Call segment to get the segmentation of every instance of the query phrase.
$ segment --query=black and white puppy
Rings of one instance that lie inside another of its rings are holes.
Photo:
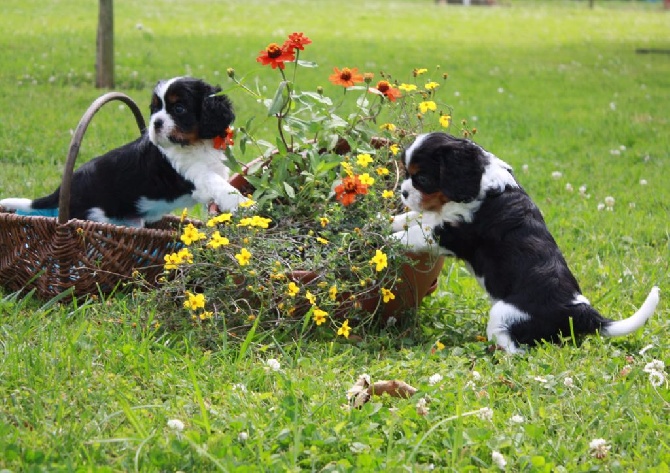
[[[601,316],[583,295],[577,282],[546,225],[539,209],[517,182],[509,165],[471,141],[454,137],[445,133],[432,133],[419,136],[402,154],[408,176],[401,186],[402,200],[411,211],[395,218],[393,224],[394,237],[406,244],[414,251],[426,251],[461,258],[492,300],[487,329],[487,338],[510,353],[523,351],[522,345],[535,344],[543,340],[557,341],[561,335],[599,333],[606,336],[626,335],[639,329],[653,313],[659,301],[659,289],[654,287],[639,310],[626,320],[614,321]]]
[[[221,211],[234,211],[245,198],[228,182],[229,170],[222,161],[223,153],[212,144],[215,137],[226,137],[226,130],[235,118],[230,100],[224,95],[217,95],[221,89],[194,78],[178,77],[156,84],[150,106],[151,115],[148,127],[138,139],[91,160],[78,168],[73,175],[71,189],[70,218],[139,227],[158,220],[173,210],[214,201]],[[60,187],[51,194],[38,199],[14,198],[0,200],[0,205],[26,215],[57,215]]]

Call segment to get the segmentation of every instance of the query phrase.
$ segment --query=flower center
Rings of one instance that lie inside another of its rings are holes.
[[[377,88],[380,92],[384,93],[386,92],[390,89],[390,85],[388,81],[381,81],[377,84]]]
[[[278,57],[282,55],[282,50],[280,46],[276,43],[272,43],[268,45],[266,49],[268,57],[273,58],[273,59]]]
[[[344,183],[344,188],[347,193],[356,192],[356,182],[353,180],[346,180]]]
[[[350,68],[346,68],[346,67],[342,69],[340,75],[341,80],[347,81],[351,80],[352,76],[352,72]]]

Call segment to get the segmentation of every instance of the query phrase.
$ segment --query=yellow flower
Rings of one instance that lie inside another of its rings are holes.
[[[329,296],[331,300],[335,301],[336,299],[337,291],[338,293],[337,287],[338,286],[334,285],[329,289]]]
[[[184,307],[193,311],[199,308],[205,308],[205,298],[204,294],[198,293],[200,294],[194,294],[188,291],[185,292],[187,298],[184,302]]]
[[[441,115],[439,119],[439,122],[442,127],[447,128],[450,126],[451,120],[451,116],[449,115]]]
[[[169,254],[164,255],[164,269],[167,270],[177,269],[179,263],[180,264],[181,263],[181,259],[179,257],[177,253],[173,253]]]
[[[345,172],[348,176],[354,176],[354,172],[352,167],[350,163],[345,161],[344,160],[341,164],[341,166]]]
[[[221,246],[224,246],[229,244],[229,239],[225,237],[221,236],[219,231],[215,231],[212,235],[210,240],[207,244],[207,246],[215,249]]]
[[[177,254],[180,260],[180,263],[186,262],[189,263],[193,263],[193,256],[189,249],[185,248],[182,248]]]
[[[381,271],[388,266],[387,255],[380,250],[376,250],[375,256],[370,260],[370,265],[376,265],[376,271]]]
[[[445,345],[438,340],[435,345],[436,346],[436,350],[439,351],[443,350],[445,347]]]
[[[380,129],[385,130],[387,130],[391,132],[394,132],[396,129],[397,128],[395,124],[389,123],[385,123],[381,125],[380,124]]]
[[[188,212],[188,208],[184,208],[182,211],[180,219],[180,222],[185,222],[183,221],[187,218]]]
[[[363,184],[369,186],[373,185],[375,181],[375,179],[371,177],[368,173],[364,173],[360,175],[359,176],[359,181]]]
[[[322,324],[326,321],[326,317],[329,316],[327,312],[322,310],[317,307],[315,307],[313,313],[313,319],[317,326]]]
[[[389,148],[389,149],[394,156],[398,154],[400,150],[400,146],[396,144],[392,144]]]
[[[347,318],[338,330],[337,333],[338,337],[340,335],[346,337],[344,338],[348,338],[351,330],[348,319]]]
[[[373,159],[370,154],[366,153],[362,153],[364,154],[359,154],[356,161],[358,165],[364,168],[368,166],[369,164],[373,162]]]
[[[417,86],[413,84],[409,84],[403,83],[398,86],[398,87],[401,91],[408,92],[414,91],[417,90]]]
[[[239,207],[246,208],[254,206],[256,203],[256,202],[249,198],[246,201],[240,202]]]
[[[212,227],[220,223],[227,223],[231,221],[232,219],[232,213],[222,213],[217,216],[213,217],[207,221],[206,225],[209,227]]]
[[[241,253],[236,254],[235,257],[238,261],[241,267],[242,266],[248,265],[252,255],[251,254],[246,248],[242,248],[240,252]]]
[[[423,74],[427,72],[429,70],[425,68],[418,68],[413,70],[413,74],[415,77]]]
[[[424,86],[426,90],[433,90],[439,87],[440,85],[440,84],[434,81],[431,81],[427,83]]]
[[[309,301],[311,305],[315,305],[316,303],[316,296],[309,291],[307,291],[305,295],[306,299]]]
[[[183,233],[180,238],[184,244],[189,245],[194,242],[199,240],[206,239],[206,235],[198,230],[193,224],[189,223],[183,230]]]
[[[381,288],[381,291],[384,303],[388,303],[390,300],[394,300],[395,298],[395,294],[390,290],[385,288]]]
[[[376,169],[376,173],[380,176],[385,176],[390,174],[389,168],[379,167]]]
[[[419,104],[419,108],[422,114],[424,114],[429,110],[434,111],[438,108],[437,107],[436,103],[433,101],[424,101],[420,103]]]
[[[326,244],[330,243],[329,242],[327,239],[320,237],[316,237],[317,242],[318,242],[325,245]]]
[[[213,317],[213,312],[209,311],[204,311],[198,315],[201,320],[204,320],[209,319]]]
[[[272,220],[268,218],[264,218],[259,216],[255,216],[251,217],[246,217],[242,218],[237,226],[240,227],[244,227],[248,226],[249,227],[268,228],[269,224]]]
[[[388,199],[393,198],[395,194],[393,191],[389,190],[384,190],[382,193],[382,197],[386,199]]]
[[[326,227],[328,225],[329,221],[330,220],[326,217],[320,217],[320,223],[322,227]]]
[[[292,297],[295,297],[300,291],[300,289],[295,282],[290,282],[288,286],[287,294]]]

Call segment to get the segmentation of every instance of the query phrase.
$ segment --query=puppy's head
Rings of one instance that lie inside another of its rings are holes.
[[[224,95],[216,95],[221,89],[208,84],[201,80],[187,77],[178,77],[165,81],[159,82],[155,87],[150,106],[151,114],[149,125],[149,138],[155,144],[164,148],[175,146],[190,146],[206,139],[211,139],[217,136],[225,136],[226,130],[235,118],[230,100]]]
[[[401,193],[404,204],[414,211],[440,212],[443,206],[449,202],[466,203],[473,201],[480,195],[482,180],[488,160],[482,149],[470,141],[454,137],[445,133],[422,134],[403,152],[402,157],[408,177],[401,185]]]

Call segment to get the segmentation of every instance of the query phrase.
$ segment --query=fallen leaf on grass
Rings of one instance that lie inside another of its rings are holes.
[[[384,380],[372,383],[369,375],[363,373],[358,379],[354,385],[347,391],[347,399],[352,407],[358,408],[370,400],[373,395],[381,395],[386,394],[392,397],[408,398],[414,395],[418,390],[402,380]]]

